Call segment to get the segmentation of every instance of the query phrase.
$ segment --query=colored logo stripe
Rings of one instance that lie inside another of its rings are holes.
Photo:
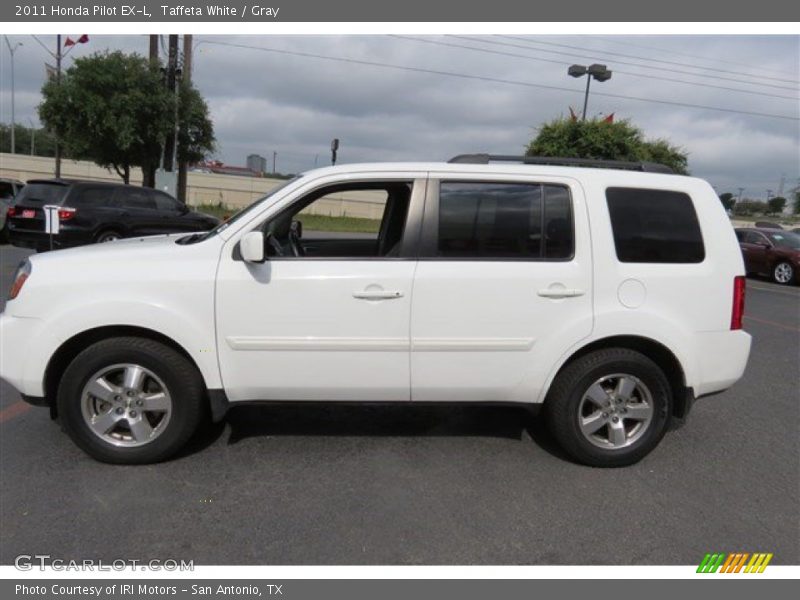
[[[773,557],[773,553],[753,553],[752,555],[748,553],[706,553],[696,572],[701,573],[737,573],[741,572],[748,573],[763,573]]]

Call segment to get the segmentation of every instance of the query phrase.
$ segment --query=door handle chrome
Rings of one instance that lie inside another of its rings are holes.
[[[399,291],[369,290],[365,290],[363,291],[359,291],[353,292],[353,297],[357,299],[372,300],[395,299],[403,297],[403,292]]]
[[[557,288],[538,290],[537,295],[544,298],[556,299],[576,297],[584,295],[586,291],[579,289]]]

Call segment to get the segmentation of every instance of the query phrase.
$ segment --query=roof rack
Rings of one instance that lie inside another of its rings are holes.
[[[609,160],[577,158],[532,156],[480,154],[461,154],[450,159],[448,163],[475,164],[488,164],[492,162],[516,162],[524,164],[597,168],[618,169],[657,173],[673,174],[675,172],[669,167],[662,164],[650,162],[636,162]]]

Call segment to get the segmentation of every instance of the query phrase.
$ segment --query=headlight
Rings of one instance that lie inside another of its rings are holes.
[[[32,268],[31,262],[27,259],[20,263],[20,264],[16,271],[9,294],[9,300],[15,299],[19,294],[24,284],[31,274]]]

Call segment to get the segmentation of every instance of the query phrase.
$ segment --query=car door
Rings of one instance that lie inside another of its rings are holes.
[[[520,178],[464,177],[441,176],[437,182],[432,173],[428,188],[418,266],[415,274],[411,329],[412,401],[493,401],[534,402],[543,382],[562,352],[592,331],[592,286],[588,223],[581,187],[569,180]]]
[[[154,235],[165,232],[161,214],[157,209],[155,200],[150,190],[131,186],[120,186],[117,190],[112,201],[112,206],[120,209],[120,218],[124,227],[129,235]]]
[[[745,234],[745,241],[741,246],[745,257],[746,269],[748,272],[765,273],[769,271],[768,260],[768,252],[771,245],[765,236],[759,232],[755,231],[747,231]]]
[[[410,399],[409,332],[412,283],[415,265],[414,248],[420,221],[411,216],[420,212],[424,200],[425,174],[410,176],[411,200],[398,256],[347,256],[345,245],[322,256],[310,254],[304,257],[270,256],[261,264],[251,264],[238,259],[235,239],[224,249],[219,268],[216,292],[217,342],[222,379],[229,400],[353,400],[402,401]],[[288,211],[303,204],[305,196],[315,191],[303,189],[288,205]],[[255,227],[268,231],[278,218],[274,214]],[[313,232],[306,230],[303,239],[311,239]]]

